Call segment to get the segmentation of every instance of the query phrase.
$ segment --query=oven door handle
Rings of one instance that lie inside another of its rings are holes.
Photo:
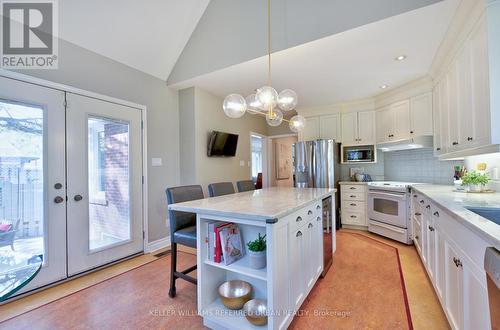
[[[384,196],[393,197],[401,200],[405,200],[406,198],[406,194],[402,193],[404,194],[391,193],[387,192],[375,191],[371,190],[373,191],[369,191],[369,195],[374,196]]]

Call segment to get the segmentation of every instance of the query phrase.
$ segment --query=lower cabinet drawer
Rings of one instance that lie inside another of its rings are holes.
[[[366,225],[366,213],[364,212],[357,212],[349,210],[343,209],[342,210],[342,214],[341,221],[342,219],[342,224],[359,225]]]
[[[364,192],[346,192],[342,194],[342,199],[343,201],[354,200],[361,201],[365,201],[367,200],[366,193]]]
[[[346,200],[342,201],[342,209],[353,212],[365,212],[366,210],[366,202],[362,201],[358,201],[354,200],[350,201],[349,200]]]

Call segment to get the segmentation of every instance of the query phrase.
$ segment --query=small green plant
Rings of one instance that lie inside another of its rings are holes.
[[[257,238],[254,240],[247,243],[247,246],[250,251],[257,252],[265,251],[266,249],[266,235],[262,236],[260,235],[262,234],[258,233],[258,238]]]
[[[489,181],[490,179],[487,173],[482,174],[475,171],[473,171],[466,173],[462,178],[462,185],[486,185]]]

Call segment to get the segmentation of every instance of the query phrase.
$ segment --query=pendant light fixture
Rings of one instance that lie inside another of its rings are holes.
[[[255,116],[255,114],[265,116],[267,123],[271,126],[279,126],[283,121],[288,122],[290,129],[294,132],[300,132],[305,126],[305,118],[299,115],[295,115],[289,120],[283,118],[283,112],[287,112],[295,109],[297,102],[297,95],[292,89],[286,89],[279,93],[271,86],[271,7],[270,0],[268,0],[268,80],[267,85],[257,89],[255,93],[250,95],[245,98],[238,94],[230,94],[224,99],[223,106],[223,110],[228,117],[235,118],[240,118],[247,112]]]

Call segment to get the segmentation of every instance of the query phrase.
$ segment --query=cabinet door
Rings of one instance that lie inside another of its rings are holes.
[[[454,150],[459,149],[459,124],[458,119],[459,115],[458,106],[458,72],[459,68],[456,60],[450,65],[449,71],[447,75],[448,87],[448,99],[449,103],[448,112],[448,128],[449,140],[448,147]]]
[[[462,312],[463,314],[462,305],[463,294],[462,283],[462,268],[457,266],[456,260],[460,259],[458,254],[455,249],[447,239],[444,243],[445,247],[445,306],[449,319],[452,324],[452,328],[457,329],[462,329]]]
[[[465,260],[461,260],[463,271],[463,329],[490,329],[490,318],[488,300],[488,295],[485,276],[483,271],[479,274],[473,270],[472,265],[468,264]]]
[[[433,112],[432,93],[427,93],[411,98],[410,101],[410,133],[412,136],[433,135]]]
[[[374,144],[376,140],[375,131],[375,111],[363,111],[358,113],[358,142],[361,144]]]
[[[321,116],[319,120],[320,130],[320,139],[333,139],[337,142],[341,142],[341,125],[340,114],[333,114],[335,115]]]
[[[429,213],[427,216],[427,226],[425,229],[427,232],[427,257],[428,273],[430,278],[433,283],[436,279],[436,247],[435,222],[433,218]]]
[[[306,120],[306,125],[304,129],[299,133],[299,139],[302,141],[308,141],[318,139],[320,135],[319,128],[319,117],[307,117]]]
[[[428,231],[427,229],[429,220],[426,214],[425,208],[422,205],[420,213],[422,214],[421,219],[421,249],[422,253],[421,255],[424,266],[425,266],[427,270],[429,266],[428,263]]]
[[[342,141],[344,145],[349,145],[358,144],[358,132],[357,117],[357,113],[353,112],[354,113],[344,113],[341,115],[342,121]]]
[[[323,246],[324,242],[323,243],[324,238],[323,229],[323,220],[321,216],[317,216],[315,226],[314,242],[316,242],[316,246],[312,254],[316,256],[315,258],[316,262],[315,263],[315,275],[318,276],[323,270],[323,265],[324,259],[323,250],[324,250]],[[335,230],[333,229],[332,237],[335,234]]]
[[[386,142],[390,140],[390,135],[393,134],[392,129],[393,124],[392,114],[389,107],[385,107],[377,111],[376,116],[376,125],[377,139],[377,143]]]
[[[289,286],[291,302],[290,303],[290,308],[295,311],[299,308],[305,294],[305,269],[304,264],[305,260],[304,256],[305,240],[305,236],[304,229],[300,229],[292,232],[289,240],[290,246],[290,288]]]
[[[442,149],[441,152],[447,152],[449,143],[449,122],[448,118],[449,108],[449,97],[448,78],[446,75],[439,84],[441,105],[440,110],[440,129],[441,135],[440,144]]]
[[[436,274],[435,279],[436,283],[435,284],[437,289],[437,293],[442,302],[444,301],[445,285],[445,270],[446,266],[445,259],[446,261],[445,254],[445,244],[444,237],[439,227],[439,222],[437,222],[436,227],[435,236],[436,234],[436,246],[437,250],[436,257]]]
[[[441,129],[440,125],[441,119],[441,99],[442,97],[439,84],[434,85],[433,94],[433,137],[434,155],[436,156],[440,155],[443,151],[441,143]]]
[[[410,126],[410,104],[409,100],[405,100],[391,105],[391,110],[393,118],[393,131],[394,139],[403,139],[409,137],[411,129]]]
[[[459,129],[458,140],[460,149],[465,148],[473,143],[474,127],[473,123],[474,121],[472,102],[471,81],[470,50],[469,43],[466,43],[457,58],[458,74],[458,115]]]
[[[477,28],[472,32],[470,40],[471,72],[471,82],[473,114],[474,120],[473,124],[474,128],[474,134],[473,139],[476,145],[487,145],[492,143],[491,138],[490,104],[489,70],[488,48],[487,35],[487,30],[485,18],[483,16]]]
[[[317,248],[316,242],[317,244],[316,229],[317,225],[315,220],[313,220],[304,227],[305,234],[306,233],[304,245],[304,254],[306,258],[304,266],[305,266],[305,274],[304,281],[305,279],[306,294],[311,289],[314,284],[314,281],[316,273],[316,264],[317,260],[313,256],[317,251],[314,250]]]

